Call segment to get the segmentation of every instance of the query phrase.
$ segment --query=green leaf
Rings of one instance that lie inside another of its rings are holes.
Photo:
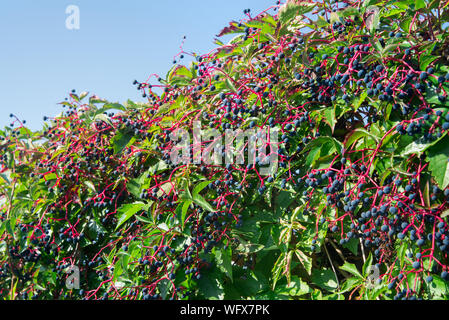
[[[165,300],[167,299],[167,295],[169,294],[169,290],[172,286],[170,281],[167,279],[162,279],[162,280],[158,282],[158,286],[160,293],[162,299]]]
[[[427,86],[426,89],[426,99],[427,103],[431,104],[435,104],[441,106],[449,106],[449,100],[447,99],[443,102],[439,100],[438,95],[439,97],[439,90],[437,87],[433,86]],[[442,86],[446,93],[449,89],[449,87],[443,84]]]
[[[340,294],[332,294],[322,297],[322,300],[344,300],[344,296]]]
[[[88,92],[82,92],[80,95],[80,100],[84,99],[88,94]]]
[[[282,24],[286,24],[286,23],[294,18],[298,15],[301,15],[306,13],[314,9],[315,5],[316,4],[310,3],[303,3],[300,5],[296,4],[293,2],[289,2],[280,9],[279,14],[279,20]]]
[[[222,248],[218,248],[214,250],[216,263],[217,263],[218,268],[226,274],[231,280],[231,282],[233,278],[232,273],[232,250],[230,246],[229,245],[227,249],[226,250]]]
[[[306,255],[302,250],[298,249],[294,251],[298,259],[301,263],[309,275],[311,274],[312,268],[312,258]]]
[[[346,261],[344,265],[339,267],[339,268],[352,274],[361,279],[363,279],[363,277],[357,269],[357,267],[353,264],[347,262]]]
[[[401,268],[403,267],[405,260],[405,256],[407,248],[407,243],[403,242],[397,250],[397,256],[399,260]]]
[[[90,219],[87,225],[87,235],[88,235],[90,239],[94,239],[99,235],[97,234],[102,233],[106,232],[106,231],[102,225],[93,219]]]
[[[89,99],[89,103],[92,104],[103,103],[107,103],[107,100],[99,98],[95,96],[91,96]]]
[[[427,150],[427,158],[429,162],[429,168],[432,174],[440,189],[444,190],[449,184],[449,136],[445,135],[447,136]]]
[[[136,179],[131,179],[126,185],[127,190],[133,195],[137,198],[140,198],[141,191],[141,187],[140,185]]]
[[[18,284],[20,279],[17,279],[17,280],[14,284],[11,290],[10,296],[9,300],[15,300],[16,296],[16,290],[17,284]]]
[[[0,174],[0,176],[7,184],[11,184],[10,180],[9,180],[7,175],[5,174]]]
[[[321,151],[319,147],[315,147],[317,148],[312,149],[309,153],[306,158],[306,166],[309,167],[313,166],[320,155],[320,151]]]
[[[167,80],[170,82],[175,79],[178,78],[185,78],[190,81],[193,77],[193,75],[191,71],[186,67],[181,65],[176,65],[172,67],[167,76]]]
[[[187,200],[185,201],[180,203],[176,209],[175,212],[181,222],[182,222],[181,229],[184,230],[186,217],[188,210],[190,206],[193,202],[193,200]]]
[[[121,258],[117,260],[114,266],[113,279],[115,280],[123,273],[122,262],[122,258]]]
[[[339,292],[339,293],[343,293],[349,291],[353,289],[357,286],[361,284],[363,281],[363,279],[357,278],[349,278],[342,284],[341,289]]]
[[[1,223],[0,226],[0,237],[2,236],[6,228],[6,221],[5,221]]]
[[[401,9],[392,9],[394,10],[390,10],[382,16],[385,18],[386,17],[390,17],[396,15],[398,15],[406,11],[407,10]]]
[[[357,239],[353,238],[351,238],[348,242],[342,245],[344,247],[351,251],[355,256],[356,254],[357,256],[358,250],[359,241]]]
[[[272,269],[271,274],[272,272],[272,280],[273,284],[272,285],[272,289],[274,290],[276,286],[276,284],[280,277],[283,270],[284,270],[286,263],[286,255],[285,253],[281,253],[278,258]]]
[[[126,109],[131,109],[129,110],[136,109],[141,109],[145,108],[146,105],[144,103],[138,102],[134,102],[128,99],[125,105],[126,107]]]
[[[314,289],[316,290],[311,293],[311,300],[321,300],[323,299],[323,295],[321,291],[317,289]]]
[[[435,60],[439,58],[438,56],[427,55],[424,55],[420,56],[420,67],[421,71],[426,71],[426,70],[430,63],[431,63]]]
[[[215,269],[213,272],[205,272],[202,276],[198,281],[198,287],[206,299],[215,300],[222,300],[224,297],[224,290],[223,285],[221,281],[219,271]]]
[[[365,277],[366,277],[371,274],[368,271],[372,264],[373,260],[372,254],[370,251],[369,255],[364,264],[362,267],[362,272],[364,276]]]
[[[449,287],[446,281],[441,278],[440,276],[434,275],[433,276],[433,280],[432,282],[428,284],[429,290],[432,296],[432,298],[438,298],[436,297],[443,298],[447,298],[449,291]]]
[[[304,153],[309,150],[313,150],[316,149],[321,150],[322,147],[326,144],[330,144],[331,148],[326,155],[336,152],[340,153],[343,148],[342,144],[337,140],[331,137],[326,136],[322,136],[315,139],[309,142],[300,153]]]
[[[195,186],[192,192],[192,196],[195,197],[195,195],[197,195],[212,182],[210,181],[204,181],[202,182],[201,182]]]
[[[359,10],[357,8],[353,7],[348,7],[343,10],[338,12],[341,17],[358,16],[359,14]]]
[[[331,128],[332,132],[334,132],[335,125],[337,122],[335,114],[335,109],[333,108],[326,108],[324,111],[324,116],[325,120],[329,125]]]
[[[367,90],[364,90],[359,96],[354,99],[354,110],[357,110],[362,104],[365,100],[367,96]]]
[[[197,194],[198,195],[193,196],[193,201],[197,204],[199,205],[204,209],[210,212],[214,212],[216,211],[201,195]]]
[[[133,137],[134,136],[129,133],[127,133],[119,132],[119,133],[115,135],[111,142],[112,142],[114,149],[114,153],[116,154],[121,152],[127,145],[132,143]]]
[[[293,3],[294,2],[288,2],[284,7],[283,6],[279,12],[279,21],[284,24],[295,17],[299,11],[299,6]]]
[[[292,276],[291,282],[287,285],[288,293],[291,296],[299,296],[311,293],[313,291],[306,282],[305,282],[298,277],[296,276]]]
[[[252,272],[248,272],[245,274],[234,275],[234,281],[233,286],[239,293],[241,297],[250,297],[255,295],[260,291],[262,287],[262,283],[260,280],[256,279],[253,273]]]
[[[237,90],[232,82],[229,78],[226,78],[225,81],[228,87],[232,92],[237,93]]]
[[[325,19],[323,16],[318,16],[318,18],[316,22],[316,26],[320,28],[328,26],[329,24]]]
[[[446,136],[446,132],[445,134],[440,137],[440,138],[435,140],[431,142],[430,143],[425,140],[422,138],[420,138],[411,142],[410,144],[405,147],[405,149],[401,152],[401,156],[405,157],[411,154],[416,154],[419,156],[430,147],[436,144],[442,139]]]
[[[167,225],[166,223],[162,223],[158,225],[157,224],[157,228],[165,232],[166,232],[170,229]]]
[[[114,127],[114,126],[111,120],[108,115],[101,113],[103,114],[99,114],[94,117],[94,121],[103,121],[108,124],[112,127]]]
[[[70,96],[72,98],[78,102],[80,102],[80,99],[78,95],[74,93],[71,93]]]
[[[102,108],[97,111],[100,113],[102,113],[108,110],[110,110],[112,109],[125,111],[126,109],[122,104],[116,103],[105,103]]]
[[[449,216],[449,209],[444,210],[441,214],[440,217],[443,218],[447,216]]]
[[[116,230],[124,223],[130,218],[143,208],[145,204],[141,202],[135,202],[137,203],[123,205],[117,210],[118,212],[118,218],[117,225],[115,229]]]
[[[416,0],[415,3],[415,10],[418,10],[422,8],[426,8],[426,4],[425,0]]]
[[[144,223],[151,224],[153,224],[153,221],[151,219],[137,215],[136,214],[135,218],[140,221]]]
[[[354,143],[358,140],[363,137],[368,137],[377,144],[379,143],[378,138],[368,131],[364,129],[358,128],[357,128],[349,134],[344,143],[345,147],[345,148],[350,149],[353,143]]]
[[[159,161],[159,162],[152,166],[149,170],[149,172],[153,174],[153,175],[163,171],[168,168],[168,166],[166,162],[162,160]]]
[[[4,223],[6,230],[11,236],[15,238],[14,227],[15,229],[15,219],[9,219],[5,221],[4,222]]]
[[[375,300],[384,292],[388,290],[388,287],[385,285],[381,285],[375,285],[374,288],[370,289],[364,292],[368,295],[369,299],[370,300]],[[414,283],[409,285],[411,286],[409,287],[414,287]],[[419,292],[419,289],[415,287],[417,292]],[[409,279],[409,277],[406,278]],[[418,285],[419,287],[419,284]]]
[[[315,269],[312,274],[312,280],[315,284],[324,289],[331,291],[335,290],[338,286],[337,280],[332,270],[328,269]]]
[[[84,184],[91,190],[95,193],[97,193],[96,189],[94,185],[91,181],[84,181]]]

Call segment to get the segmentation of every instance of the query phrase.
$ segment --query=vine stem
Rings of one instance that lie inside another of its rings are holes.
[[[361,238],[359,238],[359,240],[361,247],[362,254],[364,265],[366,261],[366,260],[364,248],[363,243]]]
[[[331,265],[333,271],[336,278],[337,283],[337,287],[339,290],[340,286],[337,274],[334,266],[327,249],[326,246],[326,244],[323,245],[325,246],[323,246],[329,261]]]
[[[346,261],[341,251],[340,251],[332,240],[327,241],[331,244],[337,253],[343,261],[343,263],[346,263]],[[350,274],[345,271],[340,269],[339,271],[342,273],[345,278],[351,278]]]

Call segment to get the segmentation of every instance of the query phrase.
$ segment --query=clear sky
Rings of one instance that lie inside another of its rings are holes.
[[[132,84],[133,80],[145,81],[153,72],[164,76],[173,64],[173,57],[177,54],[185,34],[184,50],[188,52],[207,53],[215,47],[213,43],[216,34],[232,20],[238,21],[244,18],[243,10],[249,8],[252,14],[257,14],[275,4],[276,0],[166,0],[162,1],[148,0],[74,0],[70,1],[54,0],[15,0],[13,1],[0,1],[0,129],[11,124],[10,112],[16,114],[21,120],[25,119],[29,128],[36,130],[42,128],[43,116],[54,116],[63,110],[57,103],[62,101],[73,88],[78,92],[87,91],[114,102],[125,102],[128,98],[135,101],[144,101]],[[66,28],[66,7],[74,4],[80,9],[80,30],[70,30]]]

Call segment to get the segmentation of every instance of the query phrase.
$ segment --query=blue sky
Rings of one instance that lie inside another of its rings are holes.
[[[188,52],[207,53],[215,47],[213,43],[216,34],[230,21],[244,19],[243,10],[249,8],[254,15],[275,4],[275,0],[228,0],[224,1],[202,0],[189,1],[179,0],[156,1],[152,0],[81,0],[77,1],[43,0],[0,1],[0,128],[11,124],[10,112],[16,114],[21,120],[25,119],[29,128],[36,130],[42,128],[43,116],[54,116],[63,110],[57,103],[62,101],[73,88],[78,92],[87,91],[114,102],[125,102],[128,98],[135,101],[144,101],[132,84],[133,79],[144,82],[153,72],[164,76],[172,65],[173,56],[177,54],[184,35],[186,36],[184,50]],[[71,4],[80,8],[80,30],[70,30],[66,29],[66,8]]]

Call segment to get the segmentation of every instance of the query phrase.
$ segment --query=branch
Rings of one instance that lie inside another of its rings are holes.
[[[333,247],[341,259],[342,259],[343,263],[346,263],[346,261],[342,253],[335,244],[332,240],[330,240],[326,239]],[[339,268],[339,272],[346,278],[351,278],[351,275],[345,271],[340,269]]]
[[[361,247],[362,255],[364,264],[366,261],[366,259],[364,249],[363,243],[361,238],[359,238],[359,240]]]
[[[325,246],[323,246],[329,261],[331,265],[333,271],[336,278],[337,284],[337,289],[341,288],[340,287],[340,286],[337,274],[334,266],[327,249],[326,246],[326,244],[323,245]]]

